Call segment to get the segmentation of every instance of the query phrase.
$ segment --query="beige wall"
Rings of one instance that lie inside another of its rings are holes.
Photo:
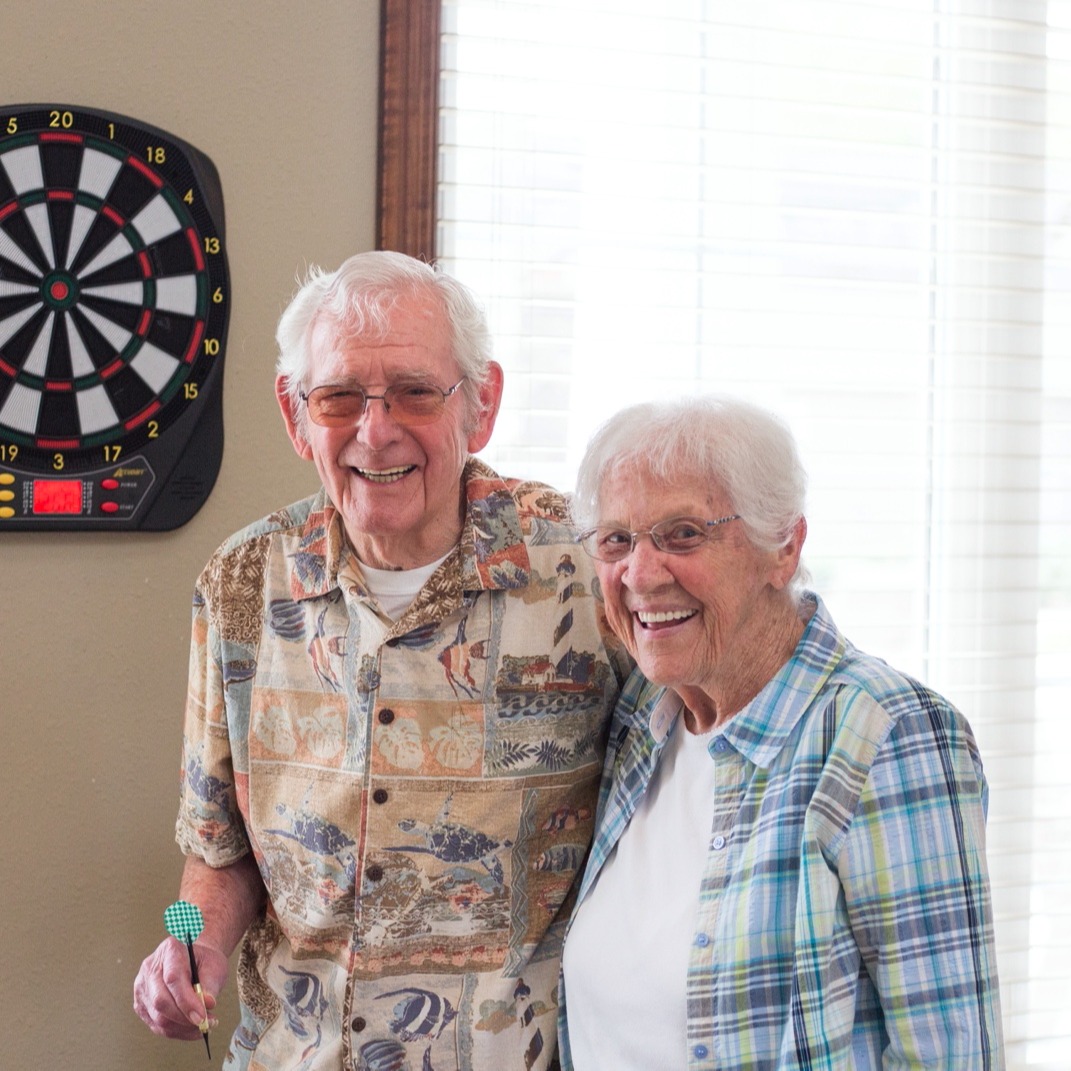
[[[131,984],[139,963],[163,935],[162,911],[176,896],[181,859],[173,839],[192,583],[205,559],[231,530],[311,491],[315,474],[292,454],[271,392],[274,324],[305,262],[334,266],[350,252],[373,247],[378,5],[375,0],[181,0],[0,0],[0,104],[57,103],[106,109],[146,121],[190,142],[213,158],[223,181],[232,298],[224,393],[226,443],[220,477],[208,502],[189,524],[169,534],[0,534],[0,1000],[4,1022],[0,1066],[15,1068],[77,1067],[82,1071],[154,1071],[207,1066],[202,1046],[158,1040],[132,1013]],[[222,1030],[214,1039],[215,1067],[226,1049]],[[233,990],[222,1014],[228,1028],[234,1021]]]

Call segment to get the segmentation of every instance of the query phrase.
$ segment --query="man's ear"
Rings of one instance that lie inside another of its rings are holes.
[[[468,436],[467,445],[468,452],[475,454],[487,444],[493,431],[502,398],[504,377],[502,367],[492,360],[489,364],[487,375],[479,390],[480,407],[473,427]]]
[[[289,437],[298,456],[305,460],[312,460],[311,448],[303,432],[304,422],[307,418],[307,414],[301,412],[300,407],[303,403],[293,398],[289,391],[289,381],[287,377],[280,375],[275,379],[275,393]]]

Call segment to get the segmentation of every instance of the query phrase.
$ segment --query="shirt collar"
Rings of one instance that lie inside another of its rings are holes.
[[[307,520],[298,533],[294,549],[286,551],[290,562],[290,584],[292,597],[295,601],[324,595],[338,586],[338,574],[345,542],[344,531],[337,510],[327,498],[326,492],[322,487],[313,500]]]
[[[467,509],[460,540],[462,588],[467,591],[523,588],[529,584],[531,576],[530,562],[522,531],[521,520],[511,487],[489,467],[475,458],[470,458],[463,473]]]
[[[812,592],[805,592],[801,604],[801,617],[813,610],[793,655],[757,695],[725,727],[725,739],[759,768],[770,766],[815,698],[821,691],[845,653],[847,642],[837,628],[820,597]]]
[[[489,467],[474,457],[469,457],[462,475],[466,508],[459,545],[446,564],[458,566],[462,590],[469,591],[521,588],[530,584],[531,569],[519,513],[510,486]],[[346,538],[341,516],[322,487],[313,500],[308,518],[298,534],[296,547],[288,553],[291,564],[291,593],[295,600],[322,596],[339,587],[339,572],[344,568],[359,575],[359,567]]]
[[[685,704],[678,694],[667,688],[662,690],[650,711],[646,727],[656,744],[660,744],[668,735],[677,720],[682,714]]]

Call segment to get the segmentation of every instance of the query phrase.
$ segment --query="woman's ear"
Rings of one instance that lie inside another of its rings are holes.
[[[803,547],[807,533],[807,523],[805,517],[800,517],[793,527],[788,540],[776,553],[776,561],[771,573],[771,585],[778,590],[782,590],[787,587],[798,568]]]

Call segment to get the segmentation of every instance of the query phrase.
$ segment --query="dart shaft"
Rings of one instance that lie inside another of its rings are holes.
[[[211,1059],[211,1053],[208,1035],[209,1029],[209,1019],[203,990],[199,980],[199,976],[191,937],[187,932],[185,941],[188,952],[192,984],[201,1001],[204,1017],[199,1025],[206,1047],[209,1059]]]
[[[194,987],[201,999],[202,1006],[205,1010],[205,1017],[202,1021],[199,1027],[203,1037],[209,1059],[211,1059],[211,1052],[208,1034],[209,1032],[209,1021],[202,988],[199,982],[195,982]]]
[[[199,1028],[203,1034],[207,1035],[209,1028],[208,1014],[203,991],[200,983],[195,983],[194,987],[201,1000],[202,1006],[205,1014]]]

